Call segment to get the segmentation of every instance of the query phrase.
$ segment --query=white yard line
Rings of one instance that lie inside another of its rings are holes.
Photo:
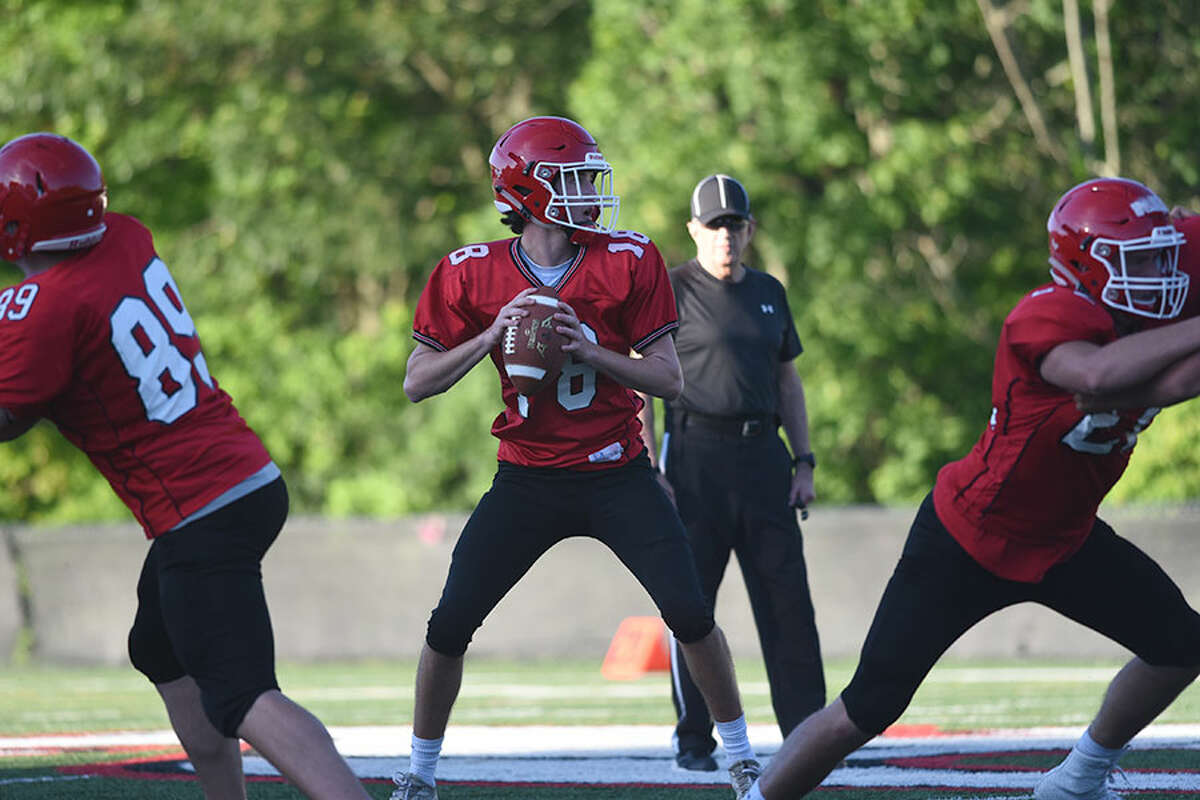
[[[461,726],[449,728],[438,776],[443,781],[485,781],[545,783],[718,785],[728,781],[724,770],[712,773],[685,772],[675,769],[669,743],[672,728],[668,725],[616,726]],[[883,759],[945,754],[1016,750],[1065,749],[1073,743],[1083,728],[1043,728],[1027,730],[917,737],[879,737],[855,753],[823,783],[827,786],[880,787],[936,786],[966,790],[1031,788],[1041,772],[908,768],[877,763]],[[361,778],[384,779],[407,766],[410,730],[401,726],[336,727],[331,730],[338,747]],[[63,749],[174,745],[171,731],[152,731],[0,738],[0,756]],[[1200,774],[1128,770],[1115,788],[1145,791],[1185,791],[1200,789]],[[1154,725],[1135,741],[1134,748],[1177,747],[1200,749],[1200,725]],[[775,726],[752,725],[751,738],[766,761],[777,750],[780,738]],[[243,762],[247,775],[275,775],[279,774],[259,756],[247,756]],[[180,769],[191,769],[186,761],[180,761]],[[67,780],[86,776],[61,776]]]
[[[444,750],[446,755],[570,754],[602,752],[653,755],[669,750],[672,727],[665,725],[558,726],[543,725],[497,726],[458,725],[450,724]],[[1084,731],[1084,725],[989,731],[973,733],[878,738],[867,746],[884,752],[893,747],[912,753],[930,746],[943,753],[945,744],[955,744],[959,750],[996,749],[997,744],[1035,749],[1069,746]],[[0,737],[0,755],[14,755],[26,750],[44,750],[171,746],[179,744],[172,730],[159,730]],[[356,756],[408,755],[411,730],[406,726],[356,726],[330,728],[341,752]],[[1136,738],[1133,746],[1162,746],[1163,740],[1200,740],[1200,724],[1154,724]],[[750,739],[763,752],[774,752],[782,739],[775,725],[755,724],[749,725]]]

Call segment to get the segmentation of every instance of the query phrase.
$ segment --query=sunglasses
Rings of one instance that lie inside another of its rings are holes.
[[[713,219],[704,225],[711,230],[717,230],[721,228],[726,228],[729,232],[734,233],[740,232],[746,228],[748,224],[748,220],[743,217],[732,215],[726,215]]]

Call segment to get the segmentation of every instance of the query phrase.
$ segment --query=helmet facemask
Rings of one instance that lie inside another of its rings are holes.
[[[584,161],[560,163],[540,162],[534,167],[532,176],[547,189],[550,199],[544,214],[548,220],[564,227],[598,233],[610,233],[614,230],[619,211],[619,197],[613,192],[611,167],[598,152],[586,153]]]
[[[1188,275],[1177,270],[1180,247],[1186,238],[1172,226],[1168,225],[1154,228],[1149,236],[1125,240],[1119,240],[1097,237],[1088,250],[1092,257],[1105,266],[1109,274],[1109,278],[1101,294],[1102,301],[1110,307],[1129,314],[1156,319],[1172,319],[1181,312],[1188,293],[1190,279]],[[1156,250],[1153,260],[1158,266],[1158,275],[1143,275],[1145,268],[1130,271],[1130,256]]]

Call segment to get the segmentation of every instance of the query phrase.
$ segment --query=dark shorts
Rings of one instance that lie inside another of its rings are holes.
[[[137,585],[138,609],[129,636],[129,653],[134,666],[157,685],[190,675],[199,686],[206,714],[223,736],[234,737],[247,711],[260,694],[278,687],[275,675],[272,630],[262,584],[260,561],[277,536],[288,514],[288,494],[282,477],[223,508],[155,539],[151,544]]]
[[[841,696],[850,718],[864,733],[877,734],[900,717],[929,670],[951,644],[983,618],[1000,609],[1025,601],[1037,602],[1112,639],[1152,666],[1200,667],[1200,615],[1190,607],[1175,583],[1150,557],[1098,519],[1083,547],[1072,557],[1052,568],[1039,584],[1003,580],[983,568],[962,549],[937,518],[931,497],[927,497],[914,520],[900,560],[881,600],[861,653],[857,672]]]
[[[456,543],[443,594],[428,623],[427,644],[439,654],[461,656],[484,618],[545,552],[560,540],[575,536],[593,537],[609,547],[649,594],[673,633],[685,644],[704,638],[714,627],[713,616],[702,595],[687,537],[677,514],[645,455],[626,465],[598,471],[531,468],[501,462],[490,490],[482,497]]]

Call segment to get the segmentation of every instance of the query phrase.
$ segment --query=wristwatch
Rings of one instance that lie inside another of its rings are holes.
[[[814,454],[811,452],[806,453],[795,456],[792,460],[793,469],[801,463],[807,463],[811,468],[815,469],[816,465],[816,460]]]

